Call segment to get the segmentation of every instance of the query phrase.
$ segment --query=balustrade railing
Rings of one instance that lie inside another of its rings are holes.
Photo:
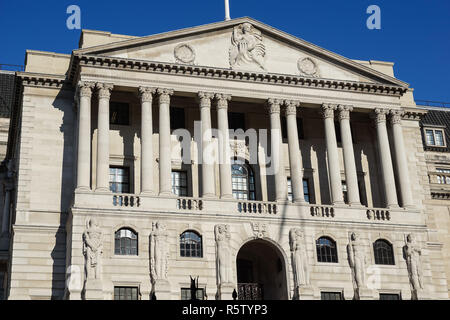
[[[267,214],[277,214],[277,204],[273,202],[251,201],[238,201],[237,205],[239,213],[246,213]]]
[[[203,202],[201,199],[184,197],[181,197],[177,198],[176,203],[177,209],[184,210],[192,210],[201,211],[203,208]]]
[[[383,221],[387,220],[388,222],[391,218],[390,213],[388,209],[383,209],[373,208],[367,210],[367,218],[370,220],[374,220]]]
[[[141,203],[139,202],[141,201],[139,196],[131,195],[121,194],[119,195],[113,195],[113,204],[114,206],[125,207],[140,207]]]
[[[310,208],[310,210],[311,216],[318,217],[327,217],[334,218],[335,216],[335,210],[332,206],[322,205],[312,205]]]

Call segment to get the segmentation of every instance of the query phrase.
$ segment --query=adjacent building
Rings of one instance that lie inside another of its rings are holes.
[[[17,107],[13,109],[3,182],[2,204],[2,257],[6,299],[191,299],[191,277],[198,278],[198,299],[232,299],[233,293],[240,299],[448,299],[448,192],[446,188],[450,166],[447,157],[447,129],[442,117],[415,103],[412,87],[395,77],[392,62],[350,60],[248,17],[143,37],[126,36],[91,30],[82,31],[79,48],[68,54],[27,50],[25,72],[17,72]]]

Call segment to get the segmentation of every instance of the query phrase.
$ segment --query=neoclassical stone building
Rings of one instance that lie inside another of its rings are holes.
[[[70,55],[27,50],[25,72],[16,73],[20,81],[17,104],[12,115],[7,157],[8,169],[3,180],[9,183],[1,201],[5,294],[8,299],[189,299],[190,277],[198,277],[198,299],[231,299],[234,291],[242,299],[448,299],[446,249],[443,238],[435,237],[429,214],[430,187],[420,121],[427,111],[416,106],[410,86],[394,77],[392,62],[350,60],[247,17],[144,37],[132,37],[84,29],[79,46]]]

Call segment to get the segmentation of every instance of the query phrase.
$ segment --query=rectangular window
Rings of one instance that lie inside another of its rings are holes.
[[[306,202],[310,203],[310,198],[309,183],[308,179],[303,179],[303,186],[304,198]],[[293,200],[292,188],[292,184],[291,179],[289,176],[287,179],[288,198],[289,202]]]
[[[401,300],[399,294],[394,294],[380,293],[380,300]]]
[[[228,114],[229,124],[229,128],[234,130],[241,129],[244,131],[246,130],[245,121],[245,115],[244,113],[230,112]]]
[[[138,297],[138,287],[114,287],[114,300],[139,300]]]
[[[189,288],[181,288],[181,300],[191,300],[191,289]],[[198,288],[196,292],[196,296],[198,300],[205,300],[205,289],[201,288]]]
[[[129,112],[129,103],[113,102],[114,101],[110,102],[110,124],[113,125],[130,125]]]
[[[186,129],[185,122],[185,112],[184,108],[170,107],[170,123],[171,131],[182,128],[182,129]]]
[[[187,196],[187,172],[183,171],[172,171],[172,191],[175,195],[180,196]]]
[[[321,292],[321,300],[343,300],[342,293],[340,292]]]
[[[426,144],[429,146],[445,147],[446,146],[444,133],[443,129],[426,129],[425,132],[425,136]]]
[[[129,182],[130,178],[129,168],[128,167],[124,167],[114,166],[115,167],[110,167],[110,191],[114,193],[130,193],[130,186]]]

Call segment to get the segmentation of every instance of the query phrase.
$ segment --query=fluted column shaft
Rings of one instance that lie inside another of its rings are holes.
[[[377,108],[374,115],[375,121],[378,140],[378,146],[380,157],[383,180],[382,182],[384,187],[386,206],[389,208],[393,208],[398,207],[398,203],[395,182],[394,174],[390,149],[387,130],[386,125],[386,118],[387,110]]]
[[[218,127],[220,135],[219,136],[219,156],[220,188],[221,198],[232,198],[232,186],[231,167],[229,150],[230,150],[229,134],[228,113],[228,103],[231,99],[231,95],[220,94],[216,94],[215,96],[217,103]]]
[[[322,113],[324,120],[327,152],[329,177],[330,178],[331,198],[333,204],[343,204],[343,198],[341,178],[337,144],[334,122],[334,111],[337,105],[325,104],[322,107]]]
[[[102,83],[97,83],[96,86],[98,90],[98,119],[97,142],[97,155],[96,178],[96,191],[100,191],[105,192],[109,191],[109,123],[110,119],[109,114],[109,105],[110,97],[113,86],[114,85]]]
[[[267,104],[270,115],[271,137],[271,166],[274,171],[275,177],[275,189],[276,201],[283,201],[287,200],[287,183],[286,176],[284,171],[282,145],[281,125],[280,116],[280,106],[282,103],[282,101],[277,99],[268,99]]]
[[[198,96],[200,107],[202,138],[202,197],[207,198],[211,198],[215,197],[215,177],[214,162],[213,155],[214,155],[212,142],[211,121],[211,100],[214,96],[212,93],[200,92],[199,91]]]
[[[397,171],[400,185],[400,193],[402,201],[402,206],[407,208],[413,206],[413,203],[411,191],[411,186],[409,176],[407,159],[406,158],[406,154],[402,128],[401,122],[403,114],[403,112],[399,111],[391,111],[392,116],[391,119],[393,134],[395,152],[396,166]]]
[[[152,136],[153,132],[152,119],[152,108],[153,94],[157,91],[153,88],[141,87],[139,89],[139,94],[141,102],[141,175],[140,179],[141,183],[141,193],[151,195],[155,194],[153,179],[154,172],[153,167],[153,145]]]
[[[159,195],[172,195],[171,176],[171,142],[170,119],[170,97],[173,93],[173,90],[158,88],[157,90],[159,105]]]
[[[287,128],[289,157],[290,165],[291,183],[293,199],[293,203],[300,203],[305,202],[303,188],[303,177],[301,169],[302,160],[301,155],[299,144],[298,132],[297,123],[297,107],[299,106],[299,102],[295,101],[285,101],[286,109]]]
[[[348,189],[348,201],[350,205],[361,205],[359,193],[357,174],[354,153],[351,129],[350,124],[350,112],[354,110],[352,106],[341,105],[338,107],[339,111],[339,115],[341,135],[344,159],[345,172],[347,189]]]
[[[79,100],[78,107],[78,139],[77,162],[77,190],[90,190],[91,148],[91,105],[92,89],[94,88],[95,84],[91,82],[79,82],[78,87]]]

